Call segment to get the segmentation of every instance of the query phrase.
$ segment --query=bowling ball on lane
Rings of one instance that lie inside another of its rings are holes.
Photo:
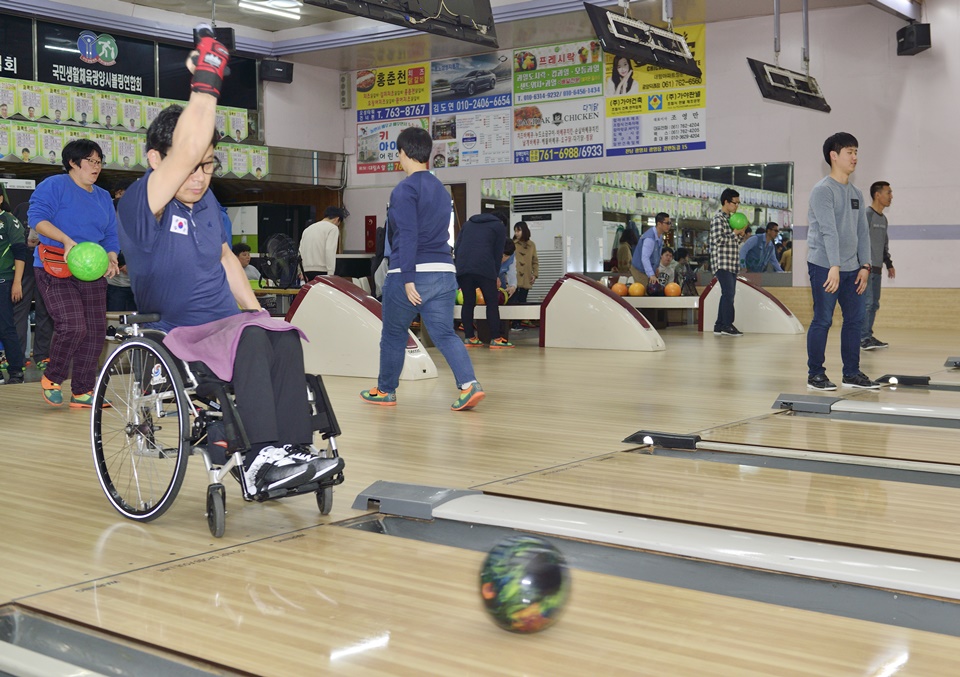
[[[630,296],[644,296],[646,292],[645,287],[641,284],[637,282],[633,282],[629,287],[628,292]]]
[[[652,280],[647,284],[646,296],[664,296],[664,287],[658,282],[660,281]]]
[[[664,288],[664,295],[668,297],[677,297],[681,295],[681,286],[676,283],[668,283]]]
[[[564,557],[558,549],[543,538],[527,535],[507,538],[492,548],[481,567],[480,588],[485,609],[497,625],[506,630],[518,633],[533,633],[546,629],[556,622],[570,595],[570,574]]]
[[[628,296],[628,289],[626,285],[622,283],[615,283],[611,289],[613,292],[619,296]]]

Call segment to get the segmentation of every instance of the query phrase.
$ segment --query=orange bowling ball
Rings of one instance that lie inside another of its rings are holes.
[[[646,292],[644,285],[635,282],[629,285],[628,292],[630,296],[644,296]]]
[[[478,288],[476,291],[476,304],[479,305],[485,305],[485,300],[482,293]]]
[[[612,286],[612,291],[619,296],[626,296],[628,293],[628,289],[626,285],[622,283],[617,283]]]
[[[681,286],[676,283],[670,283],[665,286],[664,291],[664,295],[668,297],[677,297],[681,295]]]

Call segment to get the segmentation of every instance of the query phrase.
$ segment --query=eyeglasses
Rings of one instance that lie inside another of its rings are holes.
[[[190,174],[196,173],[198,170],[202,170],[204,174],[209,175],[219,172],[222,166],[220,161],[216,158],[212,160],[198,164]]]
[[[740,200],[736,199],[738,200],[731,200],[731,203],[735,205],[739,205],[741,204]]]
[[[94,167],[101,167],[103,164],[102,160],[89,158],[84,158],[82,159],[88,162]]]

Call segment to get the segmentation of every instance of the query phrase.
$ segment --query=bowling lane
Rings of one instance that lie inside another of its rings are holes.
[[[960,638],[576,570],[572,572],[572,596],[557,625],[536,636],[520,637],[497,628],[482,610],[478,573],[485,553],[329,526],[220,551],[102,580],[99,587],[68,588],[27,599],[28,607],[71,618],[94,627],[257,675],[532,675],[561,674],[639,675],[834,676],[891,674],[906,675],[960,674]]]
[[[805,417],[783,412],[772,415],[716,427],[699,433],[704,442],[752,445],[774,448],[783,448],[891,459],[960,465],[960,449],[957,445],[957,430],[951,429],[905,425],[894,426],[870,422],[840,420],[824,417]]]
[[[477,487],[486,493],[714,526],[960,560],[960,538],[955,529],[960,520],[960,494],[956,489],[870,479],[621,452]]]
[[[914,388],[885,388],[878,390],[864,390],[851,393],[843,393],[846,399],[854,400],[860,402],[875,402],[886,405],[893,404],[915,407],[943,407],[956,408],[960,413],[960,392]],[[829,396],[834,393],[825,393]]]

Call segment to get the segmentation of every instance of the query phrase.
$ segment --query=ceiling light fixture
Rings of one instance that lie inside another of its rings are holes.
[[[282,0],[271,0],[265,3],[257,2],[253,0],[239,0],[238,9],[259,12],[297,21],[301,18],[300,11],[300,3],[291,4]]]

